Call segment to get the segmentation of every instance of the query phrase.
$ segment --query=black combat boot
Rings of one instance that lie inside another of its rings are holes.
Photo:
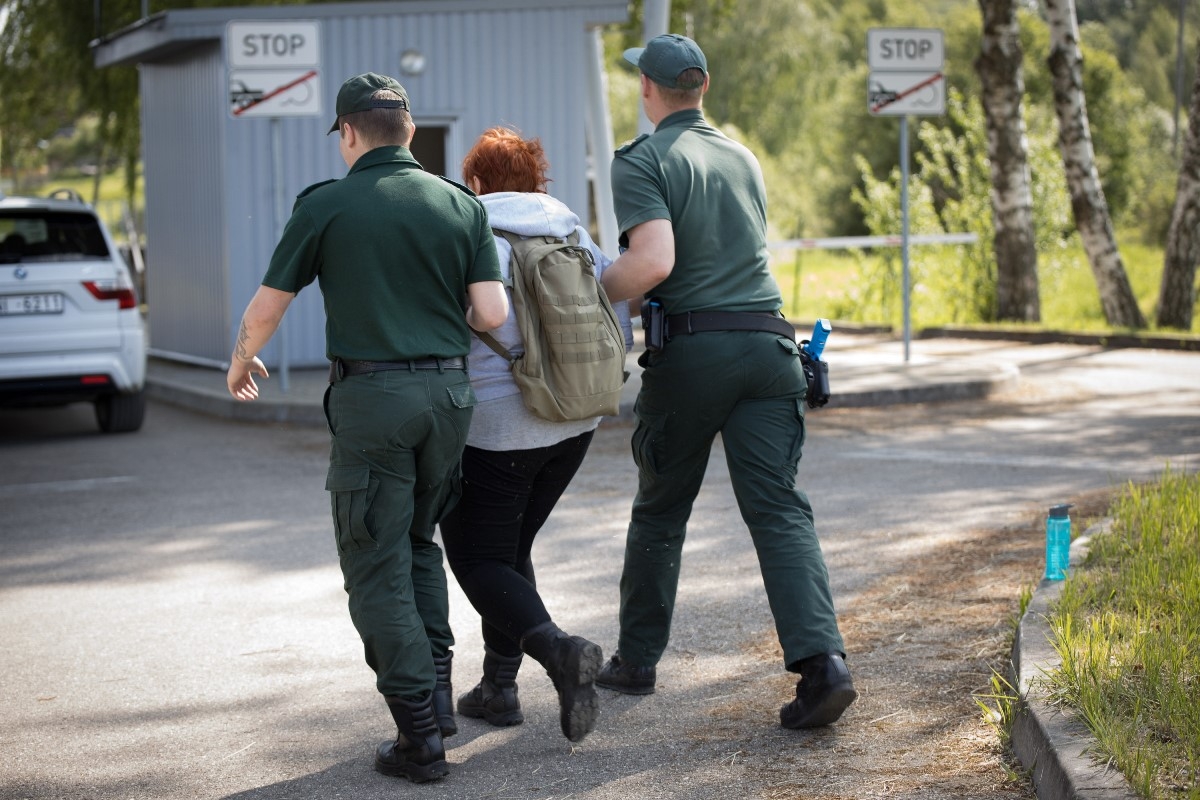
[[[439,729],[443,737],[448,737],[457,733],[457,727],[454,715],[453,695],[451,681],[451,664],[453,656],[453,652],[448,652],[443,658],[433,658],[435,668],[436,680],[432,696],[432,701],[435,715]]]
[[[414,782],[423,782],[440,779],[448,774],[444,745],[434,714],[431,695],[419,700],[409,700],[394,696],[385,696],[385,700],[397,724],[398,734],[395,741],[385,741],[378,746],[375,757],[375,769],[382,774],[397,777],[405,777]]]
[[[560,726],[564,735],[572,742],[579,742],[594,729],[599,712],[598,698],[594,686],[594,680],[601,667],[603,658],[600,646],[581,637],[567,635],[552,622],[548,621],[531,629],[523,634],[520,645],[522,650],[544,666],[558,693],[560,708]]]
[[[525,720],[519,702],[516,678],[524,655],[512,657],[501,656],[485,646],[485,654],[483,664],[483,677],[479,684],[458,699],[457,711],[464,716],[483,719],[491,725],[502,727],[520,724]]]
[[[644,695],[655,693],[656,668],[652,666],[637,666],[624,661],[619,653],[615,653],[599,673],[595,682],[597,686],[627,694]]]
[[[796,698],[782,707],[780,711],[781,725],[786,728],[809,728],[828,725],[836,721],[858,696],[841,653],[828,653],[806,658],[799,663],[801,678],[796,687]]]

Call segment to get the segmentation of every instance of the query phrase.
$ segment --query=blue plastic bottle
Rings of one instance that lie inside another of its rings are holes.
[[[1062,580],[1066,577],[1069,567],[1069,554],[1071,539],[1071,522],[1068,511],[1072,504],[1051,506],[1046,522],[1046,564],[1044,580]]]
[[[814,360],[820,360],[822,356],[824,347],[829,334],[831,330],[831,324],[829,320],[825,318],[819,318],[816,322],[810,339],[806,341],[802,349]]]

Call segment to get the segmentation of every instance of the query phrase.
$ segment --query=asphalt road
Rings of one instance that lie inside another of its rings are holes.
[[[659,668],[659,693],[638,699],[603,693],[600,726],[580,747],[571,748],[557,731],[557,709],[549,680],[527,665],[520,680],[527,724],[502,731],[468,719],[448,742],[451,777],[419,788],[372,772],[370,751],[393,731],[346,611],[323,491],[327,436],[317,427],[231,422],[152,403],[144,430],[134,435],[99,436],[88,407],[0,414],[0,798],[187,798],[501,798],[648,798],[803,797],[779,792],[778,761],[795,750],[826,753],[826,767],[855,742],[856,706],[837,727],[816,732],[784,732],[773,715],[787,693],[762,699],[762,716],[727,718],[709,713],[747,685],[782,672],[757,652],[772,642],[772,627],[758,571],[717,449],[690,527],[672,644]],[[1200,468],[1200,354],[1048,346],[1023,359],[1020,381],[1008,394],[983,401],[813,412],[800,477],[813,502],[839,608],[852,606],[866,588],[969,531],[1002,527],[1089,491],[1152,478],[1167,464],[1190,471]],[[559,625],[613,647],[623,539],[635,478],[628,452],[628,425],[606,424],[535,550],[540,586]],[[476,681],[481,650],[476,616],[453,588],[456,693]],[[795,780],[825,786],[820,796],[856,797],[852,776],[803,772]],[[932,787],[922,797],[965,796]]]

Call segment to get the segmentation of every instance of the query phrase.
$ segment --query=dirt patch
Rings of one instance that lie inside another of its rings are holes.
[[[740,647],[745,660],[734,672],[721,674],[721,696],[707,698],[703,717],[685,729],[688,745],[730,777],[730,790],[747,798],[827,800],[901,798],[928,800],[1033,800],[1036,796],[1023,768],[1006,751],[979,703],[995,707],[993,676],[1012,682],[1011,641],[1023,594],[1035,588],[1044,567],[1045,511],[1040,509],[1018,524],[977,529],[937,546],[935,559],[924,555],[881,564],[874,581],[838,605],[839,621],[859,698],[837,725],[810,731],[787,731],[762,725],[793,692],[796,676],[780,672],[781,655],[774,630],[748,631]],[[1024,389],[987,401],[939,406],[920,405],[821,412],[822,426],[867,434],[899,425],[916,430],[986,426],[999,417],[1034,417],[1071,408],[1078,399],[1068,392]],[[1077,532],[1102,516],[1118,486],[1068,497]]]
[[[778,760],[779,777],[762,796],[770,799],[903,797],[922,798],[1035,798],[1032,787],[1000,743],[977,701],[993,693],[992,676],[997,673],[1012,680],[1010,656],[1013,631],[1023,589],[1032,589],[1042,569],[1044,554],[1044,519],[1037,518],[1019,526],[977,531],[939,549],[937,560],[924,558],[901,564],[840,611],[839,619],[860,698],[837,727],[802,735],[797,749]],[[794,685],[794,676],[774,674],[767,678],[771,691],[756,691],[712,711],[715,718],[732,721],[746,713],[769,713],[765,699],[786,696]],[[1075,498],[1074,516],[1083,526],[1103,513],[1111,496],[1110,489]],[[766,633],[747,649],[762,662],[777,665],[781,657],[773,636]]]

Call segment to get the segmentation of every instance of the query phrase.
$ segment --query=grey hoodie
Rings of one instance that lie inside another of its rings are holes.
[[[471,381],[479,401],[475,409],[467,441],[468,446],[495,451],[528,449],[549,446],[594,429],[601,418],[558,423],[546,421],[525,409],[507,361],[474,336],[469,359]],[[480,196],[492,227],[526,236],[546,236],[565,237],[578,230],[581,243],[593,252],[598,277],[612,263],[580,225],[578,216],[559,200],[542,193],[499,192]],[[491,334],[510,352],[521,353],[525,350],[511,307],[508,319]],[[627,302],[613,303],[625,335],[627,351],[632,348],[633,336]],[[495,237],[502,276],[507,281],[510,276],[511,248],[502,237]]]

